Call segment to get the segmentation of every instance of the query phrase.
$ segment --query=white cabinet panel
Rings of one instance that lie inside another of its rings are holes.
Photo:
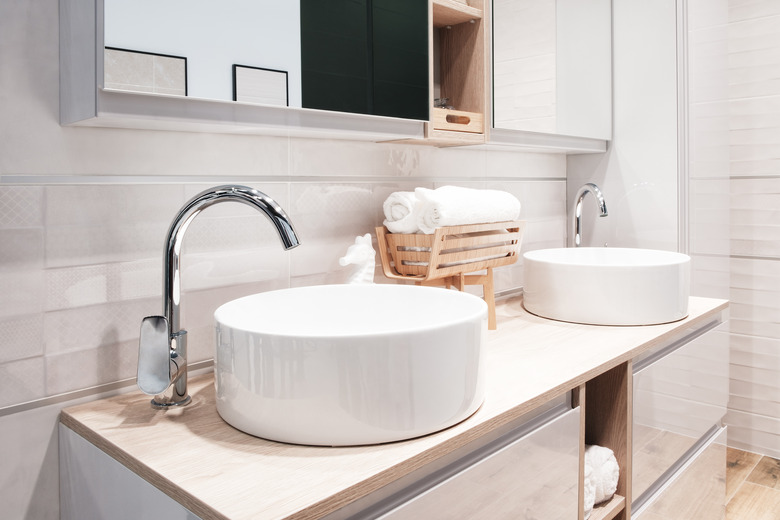
[[[60,503],[62,520],[104,519],[121,520],[156,520],[162,518],[173,520],[199,520],[200,518],[150,484],[126,467],[68,428],[59,424],[60,458]]]
[[[631,519],[638,520],[723,520],[725,516],[726,456],[726,428],[721,428],[717,434],[676,474],[660,489],[658,494],[647,504],[634,512]]]
[[[578,495],[579,442],[580,408],[575,408],[555,418],[459,472],[380,517],[383,520],[428,520],[460,518],[493,520],[510,519],[538,520],[558,518],[577,518]]]
[[[666,353],[662,351],[635,363],[635,372],[633,378],[633,463],[632,496],[635,501],[659,478],[693,447],[713,426],[719,426],[725,413],[728,399],[728,335],[718,331],[712,331]]]

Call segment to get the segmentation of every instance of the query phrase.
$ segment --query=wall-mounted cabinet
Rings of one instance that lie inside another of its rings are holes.
[[[487,79],[489,56],[487,12],[485,8],[485,0],[433,0],[431,6],[430,49],[432,58],[430,63],[431,97],[432,110],[430,120],[426,126],[426,137],[431,144],[444,145],[482,144],[486,142]]]
[[[491,0],[362,0],[338,2],[275,2],[271,0],[220,4],[219,10],[206,0],[187,3],[188,24],[180,24],[181,11],[173,3],[162,5],[152,0],[60,0],[60,120],[63,125],[223,133],[257,134],[379,141],[401,141],[440,146],[487,145],[559,153],[605,152],[607,142],[602,139],[491,128]],[[185,93],[140,92],[122,88],[105,76],[105,47],[186,58]],[[237,85],[236,67],[273,91],[271,98],[253,81],[249,93]]]

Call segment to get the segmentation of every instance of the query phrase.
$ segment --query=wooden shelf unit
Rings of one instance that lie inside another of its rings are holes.
[[[486,113],[487,101],[488,27],[484,17],[486,0],[432,0],[430,13],[431,21],[429,49],[430,53],[430,97],[431,115],[426,127],[425,137],[431,145],[450,146],[485,143],[487,134]],[[448,98],[453,110],[433,107],[434,95],[434,62],[438,63],[437,69],[440,87],[440,98]],[[434,46],[434,38],[438,38],[438,46]],[[434,48],[438,49],[438,57],[434,56]]]
[[[601,374],[582,385],[573,392],[573,405],[582,407],[583,411],[582,417],[580,445],[580,498],[579,519],[583,520],[584,456],[585,445],[597,445],[610,448],[616,457],[620,471],[616,493],[611,500],[594,507],[589,520],[630,520],[631,516],[630,502],[624,498],[630,496],[631,489],[632,417],[631,408],[633,399],[632,372],[631,362],[627,361]]]

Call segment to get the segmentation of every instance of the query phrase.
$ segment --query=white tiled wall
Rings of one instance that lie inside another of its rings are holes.
[[[730,0],[728,25],[730,157],[731,188],[730,237],[732,258],[731,265],[731,402],[727,420],[729,427],[729,444],[780,458],[780,221],[777,216],[780,205],[780,77],[777,73],[780,63],[780,3],[773,0]]]
[[[336,262],[357,235],[369,232],[381,222],[381,202],[392,191],[452,184],[503,189],[518,195],[523,205],[522,216],[528,223],[524,249],[564,245],[565,236],[566,160],[564,156],[504,151],[434,148],[375,143],[88,128],[62,128],[58,123],[58,0],[37,0],[29,2],[0,2],[0,460],[0,500],[5,518],[58,518],[55,422],[59,408],[72,401],[19,411],[37,400],[135,376],[139,323],[144,315],[161,313],[162,260],[165,232],[177,210],[189,197],[213,185],[238,181],[270,194],[290,214],[303,245],[286,253],[265,217],[240,204],[221,204],[207,209],[193,221],[184,243],[182,319],[187,330],[192,361],[212,357],[212,312],[219,304],[245,294],[288,286],[343,282],[348,272]],[[498,289],[518,287],[522,284],[521,266],[496,271]]]

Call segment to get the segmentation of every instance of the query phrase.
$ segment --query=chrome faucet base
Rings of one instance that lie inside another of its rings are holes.
[[[185,406],[191,402],[191,396],[187,395],[183,400],[173,401],[168,397],[160,396],[156,396],[150,401],[151,407],[159,409],[167,409],[174,408],[180,406]]]

